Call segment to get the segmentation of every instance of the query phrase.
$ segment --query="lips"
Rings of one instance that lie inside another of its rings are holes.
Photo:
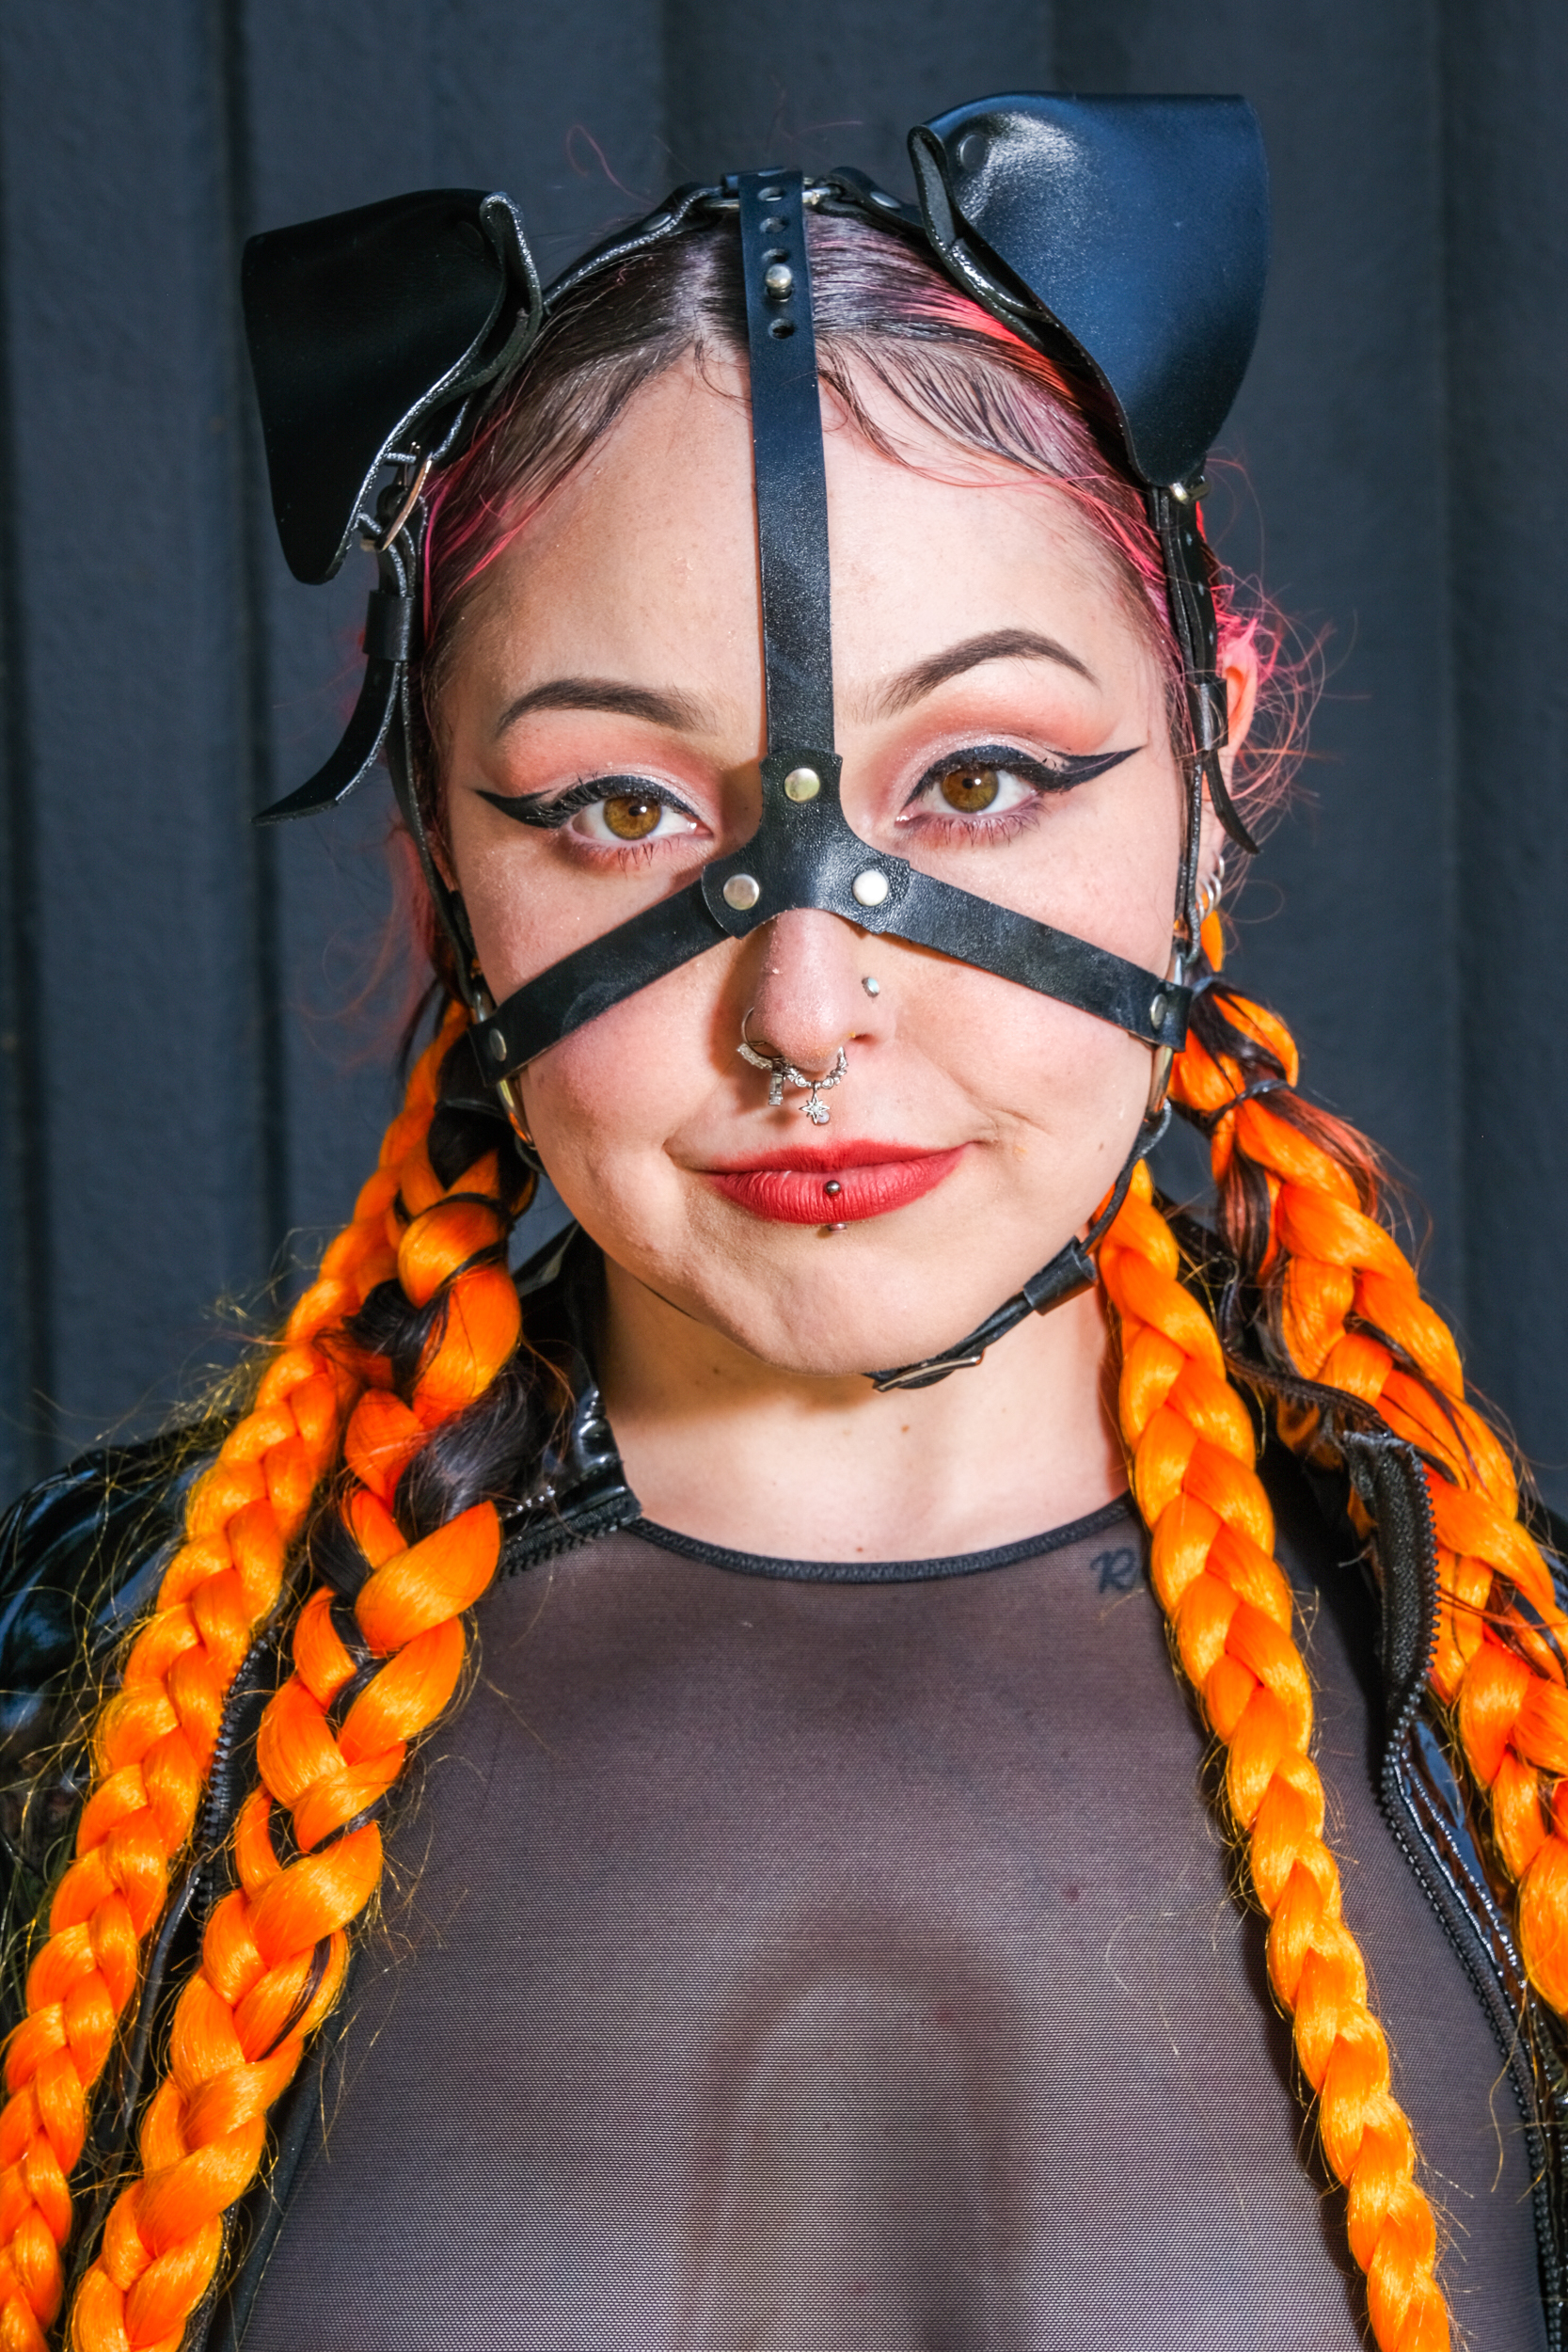
[[[769,1221],[805,1225],[852,1223],[879,1216],[916,1200],[941,1184],[957,1168],[965,1146],[931,1152],[885,1142],[870,1141],[781,1153],[763,1162],[704,1171],[714,1188],[750,1213]]]

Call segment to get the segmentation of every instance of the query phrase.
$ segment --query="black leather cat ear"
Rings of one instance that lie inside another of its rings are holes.
[[[504,195],[434,189],[254,236],[245,249],[242,286],[247,334],[261,415],[275,516],[286,558],[294,576],[312,585],[332,578],[343,561],[382,467],[397,458],[416,465],[450,441],[462,425],[467,401],[526,348],[541,320],[541,289],[516,209]]]
[[[1257,333],[1269,262],[1268,169],[1253,107],[1240,97],[1085,96],[1006,95],[960,106],[911,132],[910,148],[928,234],[955,278],[990,311],[1038,342],[1058,334],[1105,388],[1119,415],[1132,469],[1148,485],[1187,485],[1197,473],[1239,391]]]

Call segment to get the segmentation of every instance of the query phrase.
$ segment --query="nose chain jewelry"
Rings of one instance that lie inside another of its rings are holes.
[[[826,1074],[814,1075],[800,1072],[783,1056],[766,1054],[751,1044],[745,1032],[751,1016],[749,1010],[742,1023],[742,1040],[736,1050],[742,1058],[753,1067],[769,1073],[768,1107],[781,1107],[784,1087],[807,1089],[808,1099],[800,1107],[814,1125],[827,1125],[831,1115],[829,1107],[819,1097],[836,1087],[847,1073],[847,1051],[840,1045],[834,1065]]]

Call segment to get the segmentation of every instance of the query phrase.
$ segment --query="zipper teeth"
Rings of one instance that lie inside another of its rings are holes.
[[[1526,2052],[1523,2023],[1513,2007],[1506,1973],[1465,1915],[1465,1903],[1389,1751],[1380,1783],[1379,1804],[1390,1832],[1478,1994],[1520,2106],[1531,2173],[1531,2193],[1549,2352],[1563,2352],[1563,2270],[1553,2207],[1544,2129],[1537,2115],[1537,2087]]]
[[[1377,1794],[1383,1817],[1481,2000],[1519,2104],[1530,2168],[1533,2217],[1550,2352],[1563,2352],[1563,2258],[1552,2199],[1548,2153],[1540,2103],[1544,2095],[1528,2054],[1528,1990],[1522,1978],[1517,1996],[1497,1951],[1511,1949],[1509,1931],[1488,1887],[1473,1885],[1465,1870],[1465,1892],[1456,1882],[1456,1865],[1446,1864],[1432,1829],[1418,1807],[1417,1791],[1431,1804],[1412,1759],[1412,1735],[1427,1689],[1437,1640],[1440,1601],[1436,1537],[1421,1459],[1414,1448],[1395,1438],[1383,1444],[1362,1438],[1357,1450],[1376,1455],[1401,1474],[1415,1522],[1424,1633],[1419,1664],[1411,1674],[1385,1740]],[[1478,1931],[1467,1912],[1466,1893],[1490,1931],[1490,1938]],[[1384,1558],[1384,1620],[1386,1649],[1389,1566]],[[1375,1462],[1372,1503],[1381,1527]]]
[[[581,1518],[570,1523],[561,1518],[544,1529],[517,1534],[503,1543],[499,1573],[508,1578],[579,1549],[599,1536],[618,1531],[641,1517],[641,1506],[624,1485],[618,1493],[598,1505],[586,1507]]]

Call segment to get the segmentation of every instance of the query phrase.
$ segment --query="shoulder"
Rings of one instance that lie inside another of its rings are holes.
[[[36,1907],[74,1817],[83,1790],[85,1724],[100,1677],[121,1639],[152,1598],[180,1533],[187,1490],[220,1442],[226,1424],[218,1421],[170,1432],[137,1445],[97,1449],[25,1491],[0,1521],[0,1875],[6,1928]]]
[[[104,1656],[149,1600],[180,1528],[188,1486],[217,1447],[225,1424],[208,1423],[170,1432],[137,1445],[103,1449],[84,1455],[21,1496],[0,1524],[0,1753],[25,1753],[53,1686],[81,1660]]]

